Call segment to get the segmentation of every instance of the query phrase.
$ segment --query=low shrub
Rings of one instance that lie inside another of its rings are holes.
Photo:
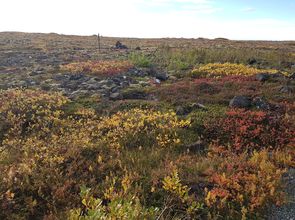
[[[70,108],[71,111],[67,111],[72,102],[58,93],[47,92],[36,90],[17,90],[0,91],[0,121],[1,125],[0,160],[0,219],[92,219],[96,218],[113,219],[163,219],[180,218],[193,219],[220,219],[224,218],[235,219],[260,217],[267,206],[284,202],[281,181],[285,168],[294,166],[293,133],[292,127],[283,117],[260,111],[230,110],[223,106],[209,106],[205,109],[192,111],[189,117],[180,119],[171,111],[159,111],[152,108],[146,109],[133,108],[99,117],[91,107],[86,108],[87,102]],[[212,143],[209,152],[186,151],[185,146],[191,142],[198,141],[196,148],[207,142]]]
[[[260,73],[275,73],[279,72],[277,70],[265,69],[259,69],[251,67],[248,67],[242,64],[228,63],[210,63],[205,65],[204,65],[197,68],[192,71],[192,76],[208,76],[208,77],[213,76],[217,76],[238,75],[247,75],[245,76],[254,75]]]
[[[52,215],[62,215],[69,209],[78,207],[80,200],[78,193],[80,186],[85,185],[90,186],[99,197],[103,198],[102,188],[107,184],[106,177],[112,175],[120,180],[124,179],[127,158],[134,162],[138,157],[131,154],[135,148],[139,155],[143,147],[145,154],[154,149],[165,149],[166,153],[170,149],[180,144],[177,130],[190,124],[188,120],[179,120],[172,111],[164,113],[159,111],[135,109],[123,112],[118,112],[112,116],[98,117],[92,109],[83,108],[77,109],[69,115],[65,115],[63,111],[65,104],[70,101],[58,94],[31,90],[9,90],[0,93],[1,107],[1,120],[7,124],[0,145],[0,190],[1,194],[0,201],[1,210],[6,210],[0,213],[0,219],[13,218],[41,218]],[[124,201],[120,201],[119,195],[111,204],[115,206],[120,204],[126,208],[122,210],[116,210],[112,213],[120,212],[127,216],[134,215],[128,211],[135,209],[145,213],[145,208],[141,208],[139,200],[129,197]],[[138,168],[143,166],[137,163]],[[154,163],[158,167],[160,164]]]
[[[133,195],[128,191],[131,183],[126,175],[119,187],[117,185],[115,189],[115,182],[114,180],[110,188],[105,190],[105,196],[108,200],[107,204],[103,199],[96,198],[91,195],[91,188],[81,187],[80,197],[81,195],[81,208],[73,209],[67,212],[67,216],[70,220],[93,219],[120,219],[124,220],[135,219],[155,219],[159,211],[157,208],[147,208],[142,205],[137,195]]]
[[[233,219],[249,219],[264,218],[263,214],[270,203],[271,204],[282,205],[285,201],[285,196],[282,190],[283,185],[281,181],[281,177],[287,170],[276,167],[268,151],[263,151],[259,152],[254,152],[250,158],[248,159],[247,155],[243,154],[238,156],[235,155],[229,156],[220,164],[217,170],[212,171],[212,176],[208,179],[213,185],[212,189],[207,189],[207,194],[205,200],[205,202],[209,209],[209,215],[214,216],[219,216],[220,219],[228,218]]]
[[[129,61],[105,60],[103,61],[93,61],[77,62],[71,63],[64,65],[60,66],[62,71],[67,71],[73,73],[85,73],[93,75],[102,76],[110,76],[119,74],[127,71],[134,66]]]
[[[125,147],[129,148],[136,147],[141,147],[156,146],[167,147],[172,146],[179,143],[180,141],[175,131],[179,128],[187,126],[191,123],[187,120],[179,120],[174,112],[161,113],[160,111],[146,110],[137,109],[133,109],[125,112],[119,112],[109,117],[102,118],[101,122],[98,125],[98,130],[102,131],[102,138],[109,146],[117,148]],[[144,138],[148,135],[149,138]]]
[[[288,145],[294,144],[294,129],[289,122],[288,122],[281,116],[261,111],[242,110],[234,109],[226,112],[226,117],[218,119],[205,124],[206,132],[206,137],[215,147],[219,146],[221,148],[230,148],[234,151],[240,153],[246,151],[260,150],[265,148],[276,149],[280,149]]]
[[[128,56],[130,57],[128,57],[132,64],[133,63],[135,66],[139,67],[148,68],[146,67],[151,67],[152,65],[150,58],[145,55],[146,54],[140,53],[133,53]]]

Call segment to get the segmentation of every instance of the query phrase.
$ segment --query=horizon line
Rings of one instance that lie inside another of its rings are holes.
[[[155,37],[139,37],[127,36],[129,37],[123,36],[116,36],[100,35],[101,37],[112,38],[116,38],[135,39],[178,39],[197,40],[202,40],[200,39],[209,40],[222,40],[220,39],[231,41],[253,41],[258,42],[256,41],[267,42],[294,42],[295,40],[285,40],[287,39],[281,40],[275,40],[255,39],[233,39],[225,37],[217,37],[213,38],[203,37],[175,37],[171,36]],[[0,31],[0,35],[2,33],[14,33],[33,34],[54,34],[62,36],[71,36],[88,37],[97,36],[97,34],[89,34],[67,33],[47,32],[39,32],[31,31],[33,32],[9,30],[7,31]]]

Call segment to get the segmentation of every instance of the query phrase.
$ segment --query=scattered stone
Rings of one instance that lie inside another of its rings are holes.
[[[50,91],[51,89],[52,88],[50,84],[43,83],[45,84],[41,84],[41,89],[46,91]]]
[[[182,106],[177,106],[176,109],[176,114],[179,115],[185,115],[190,113]]]
[[[256,107],[257,109],[264,110],[269,110],[271,109],[271,105],[266,101],[263,98],[259,97],[255,97],[252,101],[252,105]]]
[[[134,89],[129,89],[125,90],[122,94],[123,99],[145,99],[147,96],[146,92],[142,90],[136,88]]]
[[[197,103],[193,103],[191,106],[193,110],[198,109],[202,109],[206,110],[207,109],[206,106],[202,105],[204,104]]]
[[[74,99],[78,97],[89,95],[89,91],[87,90],[77,90],[69,94],[66,95],[68,95],[70,99]]]
[[[34,70],[29,73],[30,76],[34,76],[44,74],[45,73],[44,68],[38,68]]]
[[[110,94],[110,99],[113,100],[119,100],[121,98],[121,94],[117,92],[113,93]]]
[[[100,84],[88,84],[87,86],[86,84],[86,89],[89,90],[97,90],[101,89],[101,88]]]
[[[155,83],[158,84],[162,83],[161,82],[159,79],[155,79]]]
[[[174,81],[178,80],[177,79],[177,77],[173,76],[169,76],[169,80]]]
[[[290,79],[295,80],[295,72],[291,74],[287,77]]]
[[[248,64],[251,65],[257,64],[257,60],[254,58],[249,58],[247,61]]]
[[[128,73],[129,76],[141,77],[145,77],[148,76],[148,71],[147,73],[146,69],[142,68],[142,69],[133,68],[129,70]]]
[[[295,195],[295,186],[294,188],[295,182],[295,170],[294,168],[290,168],[286,174],[284,175],[282,180],[286,186],[285,191],[288,199],[286,204],[285,204],[281,206],[277,206],[273,205],[270,210],[268,216],[267,220],[294,220],[295,212],[295,205],[294,201]]]
[[[70,80],[79,80],[85,76],[81,73],[79,74],[72,74],[69,79]]]
[[[270,80],[270,74],[265,73],[261,73],[256,75],[256,79],[261,82],[264,82],[268,80],[269,78]]]
[[[158,72],[155,74],[155,78],[161,81],[166,81],[169,77],[166,73],[162,72]]]
[[[229,105],[230,107],[239,108],[247,108],[251,106],[251,101],[248,97],[242,96],[236,96],[230,101]]]
[[[146,87],[150,85],[150,83],[145,81],[139,81],[139,85],[143,86],[141,87]]]
[[[116,49],[128,49],[128,47],[120,42],[121,41],[117,41],[115,45]]]

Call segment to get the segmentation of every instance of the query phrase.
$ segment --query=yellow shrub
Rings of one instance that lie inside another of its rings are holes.
[[[115,75],[126,71],[132,67],[134,66],[128,61],[118,61],[114,60],[108,61],[104,60],[106,61],[92,61],[80,62],[76,62],[61,66],[62,71],[68,71],[74,73],[86,73],[94,75]]]
[[[182,202],[185,202],[187,199],[188,201],[188,193],[189,189],[186,185],[182,185],[180,179],[179,179],[177,170],[174,170],[171,176],[168,176],[164,178],[163,183],[163,187],[165,190],[174,194],[182,200]]]
[[[279,72],[277,70],[267,69],[259,69],[251,67],[246,66],[242,64],[226,63],[223,64],[219,63],[210,63],[208,64],[200,67],[193,70],[192,73],[194,75],[218,76],[229,75],[253,75],[261,73],[275,73]]]
[[[48,93],[37,90],[9,90],[0,92],[0,141],[0,193],[4,196],[0,197],[0,207],[6,207],[6,213],[0,213],[0,217],[13,214],[17,217],[35,215],[49,211],[55,212],[59,208],[75,207],[79,199],[76,192],[78,186],[86,183],[93,187],[100,187],[105,183],[104,178],[112,172],[120,178],[124,168],[120,157],[122,148],[151,148],[175,147],[180,141],[176,130],[182,127],[188,126],[190,122],[186,120],[179,120],[174,112],[162,112],[151,110],[134,109],[129,111],[119,112],[113,115],[99,118],[92,109],[78,109],[69,116],[64,113],[64,104],[71,101],[57,93]],[[136,207],[141,210],[139,201],[128,197],[126,203],[118,198],[113,201],[114,205],[124,205],[127,210],[113,208],[115,213],[124,215]],[[122,177],[121,182],[122,188],[121,192],[128,194],[131,186],[131,178],[129,174]],[[114,196],[115,194],[110,190],[108,194]],[[132,201],[131,207],[129,202]]]
[[[180,143],[180,140],[176,132],[176,129],[186,126],[190,124],[190,120],[179,120],[174,112],[170,111],[166,113],[159,112],[159,111],[136,109],[131,109],[133,110],[123,112],[119,112],[110,117],[102,118],[101,122],[98,125],[98,130],[103,133],[101,136],[106,143],[110,146],[114,148],[129,147],[143,147],[150,146],[154,145],[162,147],[166,147],[176,145]]]

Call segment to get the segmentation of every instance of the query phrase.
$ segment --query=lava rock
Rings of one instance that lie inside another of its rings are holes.
[[[146,70],[147,69],[142,68],[142,69],[133,68],[128,71],[128,75],[133,76],[139,77],[143,77],[148,76],[148,74]]]
[[[120,42],[121,41],[117,41],[115,45],[116,49],[128,49],[128,47]]]
[[[145,99],[147,96],[146,92],[142,90],[138,89],[129,89],[125,91],[122,94],[123,99]]]
[[[229,105],[230,107],[239,108],[247,108],[251,106],[251,101],[248,97],[242,96],[236,96],[230,101]]]
[[[254,58],[249,58],[247,61],[247,62],[249,65],[253,65],[257,63],[257,60]]]
[[[112,100],[117,100],[121,99],[121,94],[118,92],[114,92],[116,93],[111,93],[109,98]]]
[[[167,74],[163,72],[158,72],[155,74],[155,78],[162,81],[166,81],[169,77],[168,74]]]
[[[100,84],[88,84],[88,85],[84,87],[88,90],[97,90],[101,89],[101,88]]]
[[[295,80],[295,72],[291,74],[287,77],[290,79]]]
[[[266,110],[270,110],[271,108],[271,106],[267,101],[260,97],[255,97],[252,101],[252,105],[256,107],[257,109]]]
[[[265,73],[261,73],[256,75],[256,79],[261,82],[264,82],[270,79],[270,74]]]
[[[78,80],[82,79],[84,75],[80,73],[81,74],[74,74],[70,76],[69,80]]]

